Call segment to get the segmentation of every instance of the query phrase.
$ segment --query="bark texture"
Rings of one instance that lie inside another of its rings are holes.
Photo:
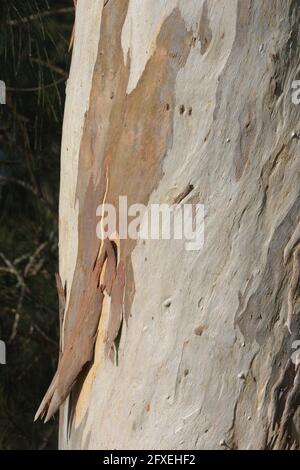
[[[67,449],[219,449],[291,448],[299,445],[299,371],[292,360],[294,342],[299,339],[298,256],[300,202],[299,193],[299,107],[292,103],[291,83],[299,76],[300,6],[297,0],[109,0],[104,7],[103,0],[78,0],[72,66],[67,91],[62,156],[60,210],[60,273],[67,287],[67,313],[64,323],[64,343],[72,331],[82,290],[88,288],[87,270],[95,258],[99,245],[96,235],[96,208],[104,199],[118,207],[118,195],[127,195],[129,204],[171,203],[189,187],[185,201],[205,204],[205,244],[201,251],[187,252],[184,241],[124,241],[117,243],[117,255],[126,276],[114,303],[106,294],[103,303],[93,365],[83,372],[70,398],[61,411],[60,447]],[[109,328],[118,335],[118,361],[115,365],[105,355]]]

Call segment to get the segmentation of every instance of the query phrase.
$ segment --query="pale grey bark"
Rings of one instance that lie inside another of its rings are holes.
[[[97,201],[89,202],[90,180],[100,181],[107,161],[111,172],[111,200],[123,193],[130,193],[131,202],[170,203],[189,183],[194,187],[186,200],[205,204],[205,242],[202,251],[187,252],[184,241],[140,241],[126,251],[130,282],[126,286],[126,307],[130,313],[128,324],[122,327],[117,366],[104,356],[103,345],[109,314],[109,300],[102,313],[93,366],[77,388],[78,397],[71,422],[67,405],[61,410],[60,447],[67,449],[217,449],[225,446],[238,449],[287,448],[299,445],[297,371],[291,359],[299,331],[297,295],[297,259],[291,255],[284,265],[284,250],[297,226],[300,213],[299,184],[299,107],[292,103],[292,81],[299,77],[300,11],[298,0],[280,0],[110,0],[103,11],[103,0],[78,0],[72,67],[68,85],[63,137],[60,212],[60,272],[67,285],[69,304],[74,305],[65,318],[65,328],[70,330],[77,305],[72,299],[81,288],[89,242],[81,226],[90,203],[92,212]],[[291,333],[286,326],[290,301],[292,305]]]

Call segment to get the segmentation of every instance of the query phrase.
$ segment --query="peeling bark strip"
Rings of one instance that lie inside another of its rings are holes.
[[[174,198],[173,203],[174,204],[179,204],[193,191],[194,187],[193,185],[189,183],[186,187],[179,195]]]
[[[288,306],[287,327],[291,335],[292,333],[292,326],[294,310],[294,305],[296,298],[299,293],[299,289],[300,267],[300,244],[298,244],[295,249],[293,255],[293,269],[288,295]]]
[[[285,450],[299,447],[299,441],[293,431],[293,419],[300,404],[300,393],[299,389],[300,379],[299,366],[293,364],[291,358],[286,354],[292,355],[290,343],[285,341],[280,352],[275,360],[275,364],[279,362],[279,377],[273,386],[270,393],[271,400],[268,415],[268,434],[266,447],[270,449]],[[289,286],[287,300],[287,316],[286,325],[292,341],[298,337],[300,331],[299,324],[299,320],[293,321],[294,305],[299,279],[299,244],[294,248],[293,259],[293,266],[291,278],[289,280]],[[297,240],[296,236],[298,228],[296,228],[283,251],[284,255],[285,265],[289,258]]]
[[[292,426],[295,413],[300,404],[300,367],[292,364],[291,360],[288,360],[285,366],[282,370],[281,374],[272,391],[272,397],[270,415],[271,413],[270,428],[270,433],[269,442],[267,446],[269,449],[280,450],[285,450],[298,448],[299,444],[297,437],[293,433]]]
[[[70,393],[83,367],[93,359],[94,348],[104,295],[106,287],[105,280],[109,279],[109,290],[111,287],[111,272],[108,276],[104,273],[111,265],[115,270],[115,257],[109,240],[105,240],[101,245],[100,252],[96,259],[89,276],[88,288],[82,292],[82,297],[80,301],[79,308],[73,330],[63,351],[56,373],[50,386],[35,416],[35,420],[45,417],[45,424],[53,416]],[[103,285],[101,282],[102,275],[104,280]]]
[[[289,358],[283,368],[282,366],[280,375],[272,390],[271,401],[270,420],[271,424],[270,429],[270,437],[269,448],[277,450],[285,450],[291,448],[295,448],[299,446],[298,440],[293,436],[292,429],[293,419],[297,409],[300,404],[300,365],[294,365]],[[292,273],[289,285],[287,304],[288,308],[286,325],[289,332],[292,337],[297,338],[300,332],[299,325],[299,321],[293,322],[294,307],[294,303],[299,292],[300,265],[299,261],[300,251],[300,244],[296,245],[299,240],[299,224],[291,237],[284,250],[284,260],[286,264],[293,251],[293,264]]]
[[[53,416],[68,396],[84,365],[91,360],[94,349],[94,345],[103,299],[103,293],[99,288],[99,278],[102,268],[102,264],[97,264],[90,276],[90,286],[89,290],[85,291],[82,298],[73,331],[66,345],[59,363],[57,371],[51,384],[35,416],[35,420],[45,417],[45,423]]]
[[[284,253],[284,263],[286,264],[288,261],[294,248],[299,241],[300,243],[300,220],[293,234],[285,248]]]
[[[109,323],[107,329],[107,334],[105,340],[105,349],[106,355],[113,359],[114,344],[119,332],[123,317],[124,307],[124,298],[125,276],[124,263],[120,262],[117,270],[117,274],[115,280],[113,284],[111,295],[111,307],[110,312]]]

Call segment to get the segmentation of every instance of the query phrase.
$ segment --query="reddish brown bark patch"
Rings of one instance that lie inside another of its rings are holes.
[[[129,77],[130,63],[129,57],[125,66],[121,41],[121,33],[127,10],[128,2],[124,1],[120,8],[106,8],[102,19],[99,49],[90,99],[90,106],[86,119],[81,145],[77,189],[79,204],[79,248],[77,264],[73,285],[73,310],[76,311],[78,291],[84,289],[87,271],[98,249],[99,241],[96,236],[96,208],[104,200],[106,168],[108,169],[108,191],[106,201],[119,209],[118,199],[119,195],[128,196],[128,205],[139,203],[147,205],[150,196],[158,184],[162,176],[162,160],[172,145],[173,129],[173,117],[175,106],[174,88],[178,72],[185,64],[191,48],[191,33],[186,30],[184,21],[177,9],[165,20],[157,39],[156,49],[148,63],[135,89],[128,96],[126,92]],[[129,311],[135,291],[131,260],[131,254],[136,242],[132,240],[122,240],[119,247],[119,261],[123,263],[126,275],[125,316],[129,318]]]

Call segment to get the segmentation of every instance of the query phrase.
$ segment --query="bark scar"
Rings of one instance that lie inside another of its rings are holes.
[[[85,366],[93,360],[95,344],[100,320],[105,292],[109,295],[113,288],[116,266],[116,255],[110,239],[104,237],[103,225],[101,228],[101,234],[102,236],[99,249],[95,260],[88,274],[89,278],[86,284],[86,288],[82,290],[75,322],[73,328],[64,348],[61,347],[57,370],[47,392],[44,397],[36,414],[34,420],[45,417],[45,422],[49,421],[70,394],[77,380],[79,375]],[[62,283],[58,275],[56,279],[60,305],[60,324],[62,329],[63,313],[65,309],[65,295]],[[103,200],[102,211],[102,217],[104,213],[104,205],[108,191],[109,179],[107,168],[106,175],[106,187]]]
[[[286,325],[290,334],[292,334],[292,320],[294,312],[294,305],[299,284],[300,272],[300,220],[295,230],[286,246],[284,250],[284,264],[286,265],[292,255],[293,257],[293,261],[292,276],[290,282],[288,296],[288,311]]]
[[[184,190],[175,197],[173,201],[173,204],[180,204],[180,202],[184,199],[193,191],[194,187],[190,182],[184,189]]]
[[[286,324],[289,332],[292,336],[292,322],[294,311],[294,305],[297,295],[299,285],[300,271],[300,242],[296,247],[293,253],[293,270],[289,288],[288,297],[288,313],[287,320]]]

